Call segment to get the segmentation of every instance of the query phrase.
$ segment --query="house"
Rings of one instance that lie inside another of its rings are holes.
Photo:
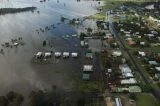
[[[128,78],[130,79],[125,79],[121,80],[121,84],[123,85],[127,84],[128,85],[133,84],[137,84],[137,82],[135,78]]]
[[[142,46],[145,46],[146,43],[144,42],[140,42],[141,47]]]
[[[122,106],[121,99],[119,98],[115,98],[116,106]]]
[[[61,56],[61,52],[56,52],[54,53],[55,57],[60,57]]]
[[[157,65],[159,64],[155,61],[149,61],[147,62],[151,65]]]
[[[80,45],[83,46],[81,47],[88,46],[88,42],[84,41],[80,41]]]
[[[160,67],[155,67],[156,71],[159,72],[160,72]]]
[[[87,73],[83,73],[82,78],[84,80],[90,80],[90,74]]]
[[[83,72],[92,72],[93,70],[93,65],[83,65]]]
[[[12,44],[15,46],[17,46],[20,45],[16,42]]]
[[[143,57],[146,56],[145,52],[138,51],[138,54]]]
[[[69,56],[69,52],[63,52],[63,58],[68,58]]]
[[[78,53],[74,52],[70,54],[72,55],[71,56],[74,58],[78,57]]]
[[[160,83],[160,73],[155,73],[155,77]]]
[[[146,34],[146,36],[148,36],[150,38],[154,37],[156,35],[152,34]]]
[[[88,59],[92,59],[93,57],[93,53],[89,52],[86,53],[86,58]]]
[[[128,65],[126,64],[122,65],[119,66],[119,67],[122,73],[131,73],[132,71]]]
[[[47,58],[51,58],[51,52],[45,52],[44,57]]]
[[[119,67],[122,73],[122,76],[125,78],[129,78],[133,77],[132,71],[128,65],[126,64],[122,65],[119,66]]]
[[[39,52],[35,55],[37,59],[39,59],[43,57],[43,53],[41,52]]]
[[[132,93],[138,93],[142,92],[142,89],[138,86],[129,86],[128,89],[129,92]]]
[[[122,52],[120,51],[113,51],[112,54],[112,56],[117,57],[118,57],[122,56]]]
[[[133,77],[133,74],[131,73],[122,73],[122,76],[125,78],[129,78]]]
[[[131,46],[136,45],[136,42],[133,40],[128,40],[128,44]]]

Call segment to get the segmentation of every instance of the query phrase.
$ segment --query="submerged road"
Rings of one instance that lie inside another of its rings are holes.
[[[143,70],[142,70],[140,65],[139,64],[138,65],[136,61],[128,49],[125,45],[123,41],[119,35],[119,34],[114,27],[113,23],[109,23],[109,27],[111,28],[109,28],[112,33],[112,35],[113,33],[118,40],[119,40],[120,44],[122,47],[127,53],[130,58],[130,59],[133,63],[136,69],[137,72],[138,70],[138,72],[141,76],[141,77],[145,83],[147,85],[151,85],[152,81],[146,76],[143,74]],[[159,101],[160,99],[160,89],[154,88],[151,86],[152,88],[152,93]]]

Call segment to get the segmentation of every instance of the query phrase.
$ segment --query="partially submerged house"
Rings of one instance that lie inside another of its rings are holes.
[[[69,52],[63,52],[63,58],[68,58],[69,56]]]
[[[83,72],[93,72],[93,65],[83,65]]]

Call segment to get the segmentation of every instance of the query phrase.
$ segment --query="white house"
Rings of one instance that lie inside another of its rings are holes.
[[[137,82],[135,78],[128,78],[130,79],[125,79],[121,80],[121,84],[137,84]]]
[[[145,52],[138,51],[138,54],[141,56],[146,56]]]
[[[61,52],[56,52],[54,53],[55,57],[60,57],[61,56]]]
[[[49,58],[51,57],[51,52],[45,52],[44,57]]]
[[[93,65],[83,65],[83,71],[86,72],[92,72],[93,70]]]
[[[69,57],[69,52],[63,52],[63,58],[65,58]]]
[[[38,52],[36,55],[36,58],[40,58],[44,55],[43,54],[42,52]]]
[[[71,54],[71,55],[73,58],[78,57],[78,53],[74,52],[72,53]]]
[[[122,52],[120,51],[113,51],[112,54],[112,56],[117,57],[121,56],[122,54]]]

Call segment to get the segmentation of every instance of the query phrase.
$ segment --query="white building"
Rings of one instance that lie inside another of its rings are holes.
[[[92,72],[93,70],[93,65],[84,65],[83,67],[83,71],[86,72]]]
[[[124,84],[122,85],[127,84],[137,84],[137,82],[135,78],[128,78],[130,79],[125,79],[121,80],[121,84]]]
[[[78,57],[78,53],[74,52],[72,53],[71,54],[73,58]]]
[[[63,52],[63,58],[68,58],[69,56],[69,52]]]
[[[54,53],[55,57],[60,57],[61,56],[61,52],[56,52]]]

